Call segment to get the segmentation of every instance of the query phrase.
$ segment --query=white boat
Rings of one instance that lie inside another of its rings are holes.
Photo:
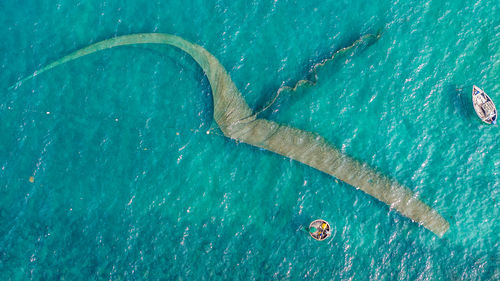
[[[477,114],[481,119],[483,121],[489,124],[496,124],[497,118],[497,111],[495,105],[491,99],[483,90],[478,87],[474,85],[472,92],[472,99],[474,108]]]

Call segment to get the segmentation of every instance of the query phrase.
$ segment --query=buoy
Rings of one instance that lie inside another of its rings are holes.
[[[323,241],[331,235],[331,228],[329,224],[329,223],[324,220],[320,219],[318,219],[310,223],[309,228],[309,234],[315,239],[319,241]]]

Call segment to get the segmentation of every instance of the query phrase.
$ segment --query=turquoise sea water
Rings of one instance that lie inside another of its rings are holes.
[[[447,280],[499,280],[499,213],[500,159],[498,126],[489,126],[479,120],[472,109],[470,94],[473,83],[484,89],[498,105],[500,100],[500,5],[494,1],[325,1],[318,3],[283,1],[153,1],[88,1],[5,1],[0,4],[0,124],[0,280]],[[267,118],[320,134],[348,154],[407,185],[450,222],[451,227],[442,239],[388,208],[385,204],[323,173],[279,155],[224,138],[213,123],[213,107],[210,86],[197,64],[187,55],[172,47],[146,46],[116,48],[88,56],[46,72],[11,92],[6,89],[20,78],[74,50],[113,36],[143,32],[173,33],[204,47],[221,61],[252,108],[263,108],[281,85],[291,85],[308,75],[311,66],[368,33],[382,32],[380,40],[347,53],[318,70],[318,84],[285,94],[263,115]],[[327,219],[334,229],[331,239],[317,243],[300,229],[316,218]]]

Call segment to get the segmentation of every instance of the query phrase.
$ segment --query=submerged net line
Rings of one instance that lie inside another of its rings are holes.
[[[8,89],[13,89],[18,87],[28,80],[59,65],[99,51],[120,46],[140,44],[163,44],[175,46],[189,54],[200,65],[207,77],[211,86],[214,106],[214,119],[224,136],[245,143],[268,150],[300,162],[332,176],[369,194],[388,205],[403,215],[420,224],[440,237],[449,229],[449,223],[436,211],[420,200],[411,190],[368,166],[344,154],[324,139],[320,135],[257,117],[250,108],[224,68],[216,58],[202,47],[187,41],[177,36],[158,33],[147,33],[121,36],[98,42],[76,51],[51,63],[19,81]],[[298,81],[292,90],[306,83]],[[345,50],[341,49],[332,56],[332,58],[341,51]],[[327,61],[322,61],[315,69]]]
[[[318,80],[318,69],[324,66],[328,63],[334,60],[339,56],[364,43],[368,40],[377,40],[382,36],[380,31],[375,34],[366,34],[362,36],[355,41],[351,45],[342,48],[336,51],[328,58],[324,59],[317,63],[313,64],[308,73],[306,78],[298,80],[293,86],[284,85],[279,88],[271,101],[265,106],[253,114],[258,115],[263,112],[270,108],[276,101],[278,99],[282,92],[295,92],[304,85],[315,86]]]

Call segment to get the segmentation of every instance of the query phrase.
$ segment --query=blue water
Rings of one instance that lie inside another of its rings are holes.
[[[499,208],[500,162],[498,126],[483,124],[473,112],[470,96],[473,83],[485,90],[498,105],[500,101],[500,5],[495,1],[324,1],[316,3],[285,1],[82,1],[4,1],[0,3],[0,188],[0,280],[461,280],[500,280]],[[113,36],[142,32],[172,33],[203,46],[221,61],[252,108],[263,108],[282,85],[291,85],[308,75],[311,66],[351,43],[364,34],[382,32],[379,41],[347,53],[318,70],[318,84],[283,94],[265,114],[266,118],[320,134],[348,154],[408,186],[449,221],[451,227],[442,239],[388,208],[385,204],[323,173],[279,155],[224,138],[214,124],[210,85],[197,64],[187,55],[172,47],[144,46],[116,48],[91,55],[51,70],[11,91],[6,90],[20,78],[74,50]],[[329,221],[334,230],[331,239],[315,242],[300,229],[319,217]]]

